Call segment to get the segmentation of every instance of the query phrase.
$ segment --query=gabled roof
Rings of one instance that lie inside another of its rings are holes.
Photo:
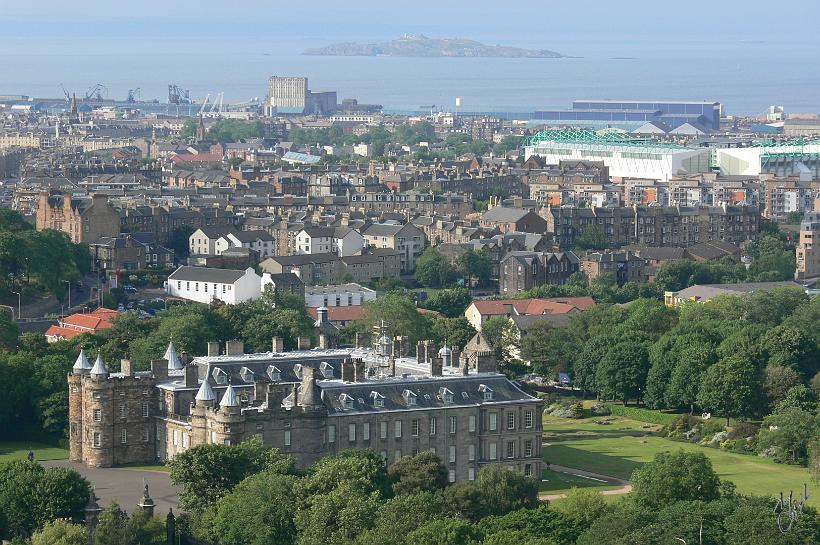
[[[245,275],[247,271],[243,270],[220,269],[203,267],[181,266],[169,276],[169,280],[197,281],[218,283],[225,284],[232,284]]]
[[[475,301],[471,304],[483,316],[529,315],[562,314],[586,310],[595,305],[594,300],[590,297],[569,297],[565,298],[531,299],[485,300]]]
[[[495,207],[488,210],[483,214],[484,221],[501,222],[516,222],[529,213],[527,210],[517,208],[503,207]]]

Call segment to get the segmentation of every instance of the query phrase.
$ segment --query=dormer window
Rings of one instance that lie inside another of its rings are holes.
[[[212,376],[214,380],[217,384],[223,385],[228,383],[228,376],[226,372],[220,368],[216,367],[212,372]]]
[[[297,378],[301,380],[303,377],[303,368],[302,364],[295,364],[293,369],[295,374]]]
[[[250,383],[254,382],[254,374],[250,369],[246,367],[242,367],[240,371],[240,376],[244,382],[246,382]]]
[[[453,392],[449,390],[449,389],[445,387],[441,387],[439,390],[439,396],[445,404],[449,404],[453,403]]]
[[[348,410],[353,409],[354,400],[349,394],[343,393],[339,396],[339,400],[344,410]]]
[[[469,398],[469,396],[467,392],[461,392],[462,397],[464,400],[468,400]]]
[[[320,371],[323,377],[327,379],[332,379],[334,376],[334,367],[327,362],[321,362],[320,367]]]
[[[479,387],[479,392],[483,394],[483,400],[485,401],[489,401],[493,400],[493,391],[490,387],[483,384],[482,383]]]
[[[281,373],[280,369],[273,365],[269,365],[266,371],[269,379],[273,382],[277,382],[281,381]]]
[[[413,406],[417,405],[417,394],[408,389],[405,389],[402,394],[406,404],[409,406]]]
[[[369,397],[373,400],[373,406],[376,408],[384,408],[384,396],[376,391],[372,391]]]

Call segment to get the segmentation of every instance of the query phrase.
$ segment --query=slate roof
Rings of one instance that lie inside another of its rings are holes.
[[[527,210],[517,208],[503,207],[495,207],[488,210],[483,214],[483,218],[485,221],[498,222],[516,222],[529,213]]]
[[[169,276],[169,280],[197,281],[218,283],[225,284],[232,284],[246,274],[246,270],[239,270],[223,269],[200,267],[181,266]]]

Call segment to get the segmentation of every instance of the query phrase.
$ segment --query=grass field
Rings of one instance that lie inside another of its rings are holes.
[[[29,449],[33,449],[35,456],[35,460],[58,460],[68,458],[68,450],[36,442],[22,442],[0,442],[0,462],[5,462],[18,459],[26,459]]]
[[[540,485],[539,491],[552,494],[559,494],[566,493],[573,488],[593,488],[599,491],[610,490],[621,488],[620,486],[608,484],[592,478],[549,470],[543,470],[542,475],[542,481]]]
[[[659,426],[636,421],[621,417],[607,417],[608,425],[597,424],[591,419],[576,420],[555,418],[547,416],[544,421],[544,438],[549,445],[543,449],[544,459],[553,463],[613,476],[628,480],[633,470],[650,461],[656,453],[681,449],[705,454],[711,459],[714,469],[722,479],[732,481],[741,493],[776,496],[781,490],[788,495],[789,490],[802,490],[804,481],[809,484],[810,504],[820,508],[820,490],[810,482],[809,472],[806,468],[777,464],[770,460],[755,456],[738,454],[658,437],[652,434]]]

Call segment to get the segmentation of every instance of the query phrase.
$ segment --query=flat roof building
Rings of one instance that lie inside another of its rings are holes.
[[[538,110],[533,115],[533,120],[550,125],[577,126],[595,128],[612,127],[633,130],[649,122],[659,122],[674,129],[685,124],[700,125],[709,130],[719,130],[722,107],[721,102],[709,101],[657,101],[596,99],[598,100],[574,100],[570,110]]]

